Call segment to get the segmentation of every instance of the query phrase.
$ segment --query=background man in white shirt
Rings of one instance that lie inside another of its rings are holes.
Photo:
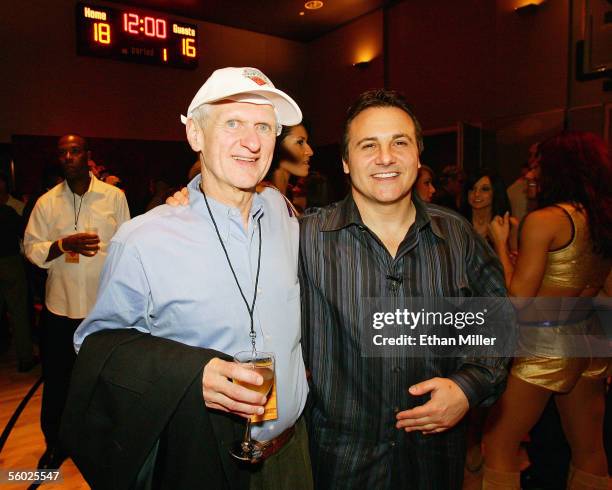
[[[76,357],[72,345],[74,331],[93,306],[96,298],[99,278],[106,255],[106,247],[118,227],[130,218],[125,195],[118,189],[99,180],[89,172],[88,162],[90,153],[85,138],[69,133],[58,140],[58,157],[66,179],[39,198],[33,210],[25,232],[24,247],[28,259],[36,265],[48,270],[48,274],[40,342],[44,384],[41,414],[41,425],[48,448],[39,461],[39,469],[58,468],[66,457],[58,445],[59,426],[67,395],[71,371]]]

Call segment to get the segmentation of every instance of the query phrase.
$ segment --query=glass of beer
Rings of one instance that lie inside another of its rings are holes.
[[[243,366],[254,370],[263,377],[263,381],[262,385],[254,385],[236,380],[233,382],[246,388],[257,392],[267,397],[271,390],[274,382],[275,374],[275,361],[274,354],[270,352],[248,351],[242,351],[234,355],[234,361],[241,364]],[[239,460],[254,463],[260,459],[263,453],[259,442],[251,438],[251,427],[252,417],[247,418],[245,433],[242,441],[238,441],[234,443],[230,450],[230,454]]]
[[[88,216],[90,217],[85,221],[84,232],[91,235],[95,235],[98,240],[100,240],[98,228],[92,216]],[[95,255],[99,252],[100,248],[102,245],[101,240],[98,244],[99,248],[93,255]]]

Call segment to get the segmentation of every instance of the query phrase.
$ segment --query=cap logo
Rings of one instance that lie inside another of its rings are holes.
[[[248,68],[243,69],[243,76],[251,80],[257,84],[261,86],[266,85],[272,85],[271,81],[260,71],[256,69]]]

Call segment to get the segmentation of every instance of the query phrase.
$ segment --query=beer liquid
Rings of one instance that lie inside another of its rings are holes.
[[[270,366],[257,366],[257,365],[252,368],[263,377],[263,381],[262,385],[255,385],[240,381],[234,379],[234,382],[246,388],[267,396],[271,389],[274,381],[274,372]]]

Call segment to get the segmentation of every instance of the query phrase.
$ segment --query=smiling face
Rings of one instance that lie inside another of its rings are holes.
[[[417,181],[415,187],[418,194],[421,199],[425,202],[431,202],[434,194],[436,190],[433,184],[433,177],[430,171],[421,168],[418,174]]]
[[[348,161],[343,161],[344,172],[350,175],[353,196],[358,207],[385,204],[393,204],[410,198],[420,164],[414,122],[406,112],[396,107],[372,107],[361,112],[351,121],[348,133]]]
[[[309,170],[309,162],[313,153],[312,149],[308,143],[308,134],[303,125],[292,126],[290,133],[282,140],[283,153],[287,155],[290,159],[284,159],[279,163],[279,167],[287,171],[292,175],[299,177],[307,177]]]
[[[468,192],[468,202],[473,210],[478,209],[491,208],[493,201],[493,189],[491,181],[488,176],[482,176]]]
[[[188,120],[187,133],[189,141],[193,149],[199,152],[202,165],[202,184],[206,192],[222,202],[227,202],[229,196],[246,192],[251,193],[267,172],[272,158],[276,135],[276,120],[273,108],[269,105],[261,105],[239,102],[222,102],[211,106],[202,128],[192,120]]]
[[[527,195],[528,199],[536,199],[539,191],[539,181],[541,170],[539,160],[532,165],[525,176],[527,183]]]

